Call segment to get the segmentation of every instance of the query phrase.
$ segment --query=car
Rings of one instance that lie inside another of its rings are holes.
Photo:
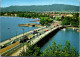
[[[31,38],[32,37],[28,38],[30,41]]]
[[[31,40],[27,40],[27,43],[31,42],[29,41]]]
[[[58,26],[58,25],[59,24],[55,25]]]
[[[14,39],[12,42],[11,40],[11,44],[15,43]]]
[[[37,31],[33,31],[33,34],[37,34],[38,32]]]
[[[29,38],[26,36],[24,36],[24,38]]]
[[[0,45],[0,49],[7,47],[5,46],[7,45],[2,45],[1,47]]]
[[[38,35],[41,35],[41,33],[38,33]]]
[[[22,38],[24,39],[20,39],[20,43],[23,43],[27,41],[27,38]]]
[[[44,32],[46,32],[45,30]]]
[[[51,29],[53,29],[52,27]]]
[[[39,31],[41,30],[36,30]]]
[[[48,31],[48,30],[49,29],[45,30]]]
[[[36,36],[34,35],[32,36],[30,37],[33,38]]]
[[[24,36],[24,38],[20,39],[20,43],[23,43],[27,41],[28,40],[29,40],[27,36]]]
[[[37,34],[34,35],[37,36]]]

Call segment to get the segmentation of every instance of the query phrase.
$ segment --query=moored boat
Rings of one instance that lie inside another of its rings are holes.
[[[65,32],[66,28],[64,28],[60,30],[64,30]]]
[[[80,30],[77,30],[77,32],[80,32]]]

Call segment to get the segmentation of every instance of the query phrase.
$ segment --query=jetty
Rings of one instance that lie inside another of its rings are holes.
[[[43,27],[41,25],[34,23],[29,23],[25,24],[18,24],[19,27]]]
[[[35,20],[33,21],[29,21],[32,22],[39,22],[39,20]]]

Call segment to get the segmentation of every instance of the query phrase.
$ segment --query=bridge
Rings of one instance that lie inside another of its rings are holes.
[[[26,50],[27,47],[28,49],[27,44],[31,45],[35,45],[35,44],[46,36],[53,31],[57,29],[63,27],[61,26],[48,26],[50,27],[45,28],[47,27],[43,27],[36,29],[34,29],[38,31],[38,33],[36,34],[32,34],[34,30],[30,31],[29,32],[25,32],[23,36],[23,34],[19,35],[16,37],[16,36],[12,38],[9,40],[3,41],[5,42],[0,43],[0,47],[2,45],[6,45],[8,46],[1,49],[0,50],[1,51],[0,54],[3,56],[15,56],[19,55],[19,54],[22,50]],[[20,43],[20,39],[24,38],[22,37],[25,35],[27,35],[29,40],[23,43]],[[12,44],[11,43],[10,45],[11,41],[15,40],[16,42]]]

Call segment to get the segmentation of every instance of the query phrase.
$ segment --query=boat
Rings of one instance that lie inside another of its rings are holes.
[[[8,29],[10,29],[9,26]]]
[[[60,30],[64,30],[65,32],[66,28],[64,28]]]
[[[77,30],[77,32],[80,32],[80,30]]]
[[[74,31],[74,28],[73,29]]]

